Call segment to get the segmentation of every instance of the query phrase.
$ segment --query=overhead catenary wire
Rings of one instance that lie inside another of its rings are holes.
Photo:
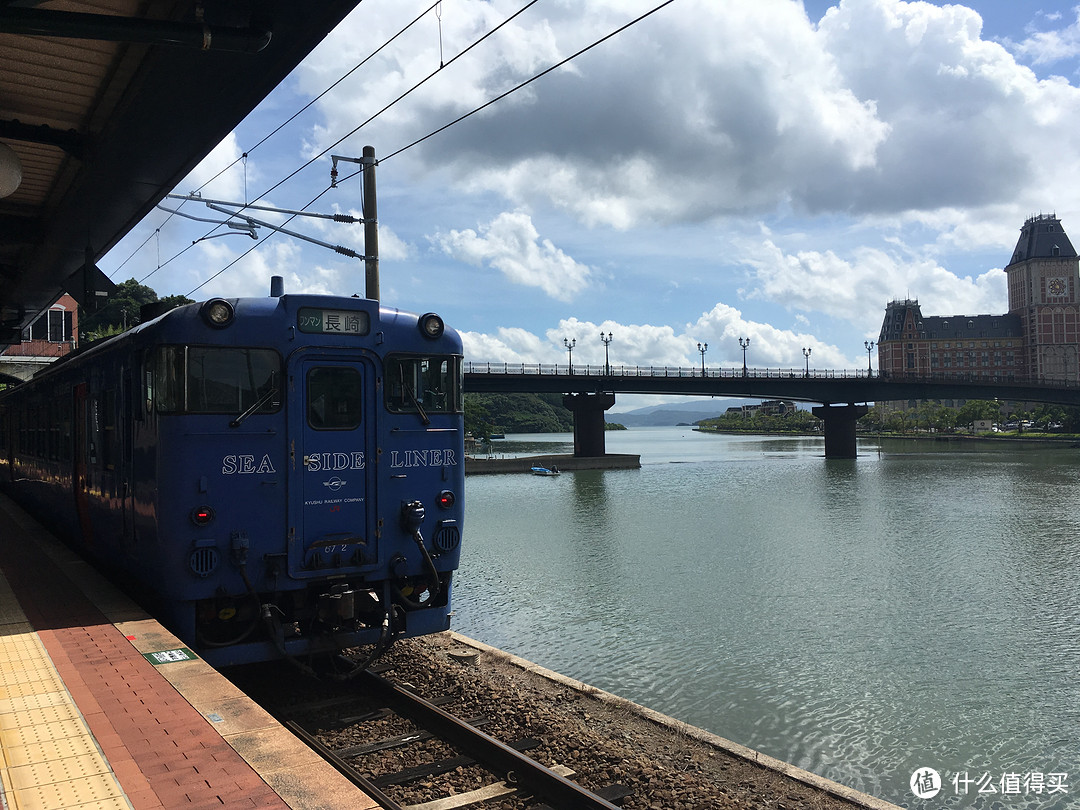
[[[264,144],[345,80],[395,41],[435,8],[441,5],[441,0],[437,0],[422,11],[411,21],[317,95],[310,100],[241,155],[224,167],[212,177],[202,183],[195,191],[199,191],[221,176],[240,161],[245,161],[245,203],[247,199],[246,186],[247,182],[246,161],[250,153]],[[109,277],[115,276],[149,241],[150,237],[135,248],[128,257],[115,268]],[[164,266],[159,262],[155,270],[140,279],[140,284]],[[166,264],[185,252],[193,245],[188,245],[183,251],[166,261]],[[170,215],[161,225],[167,224],[174,214]]]
[[[433,71],[372,115],[352,130],[328,146],[264,192],[260,197],[270,193],[324,156],[376,118],[398,103],[427,82],[436,75],[507,25],[538,2],[540,0],[531,0],[527,4],[498,25],[484,34],[459,53]],[[234,265],[267,239],[273,237],[272,232],[233,260],[227,265],[192,289],[187,295],[191,295]],[[310,206],[333,186],[323,190],[304,207]],[[359,172],[349,175],[345,180],[356,176]],[[282,224],[286,224],[293,218],[291,217]]]
[[[513,94],[646,19],[676,1],[666,0],[653,8],[510,89],[420,138],[391,152],[377,162],[383,162],[412,148]],[[261,197],[273,191],[359,131],[369,123],[408,96],[444,69],[469,52],[534,5],[539,0],[532,0],[497,26],[484,34],[462,51],[380,109],[356,127],[320,152],[267,190]],[[274,234],[271,233],[191,290],[189,296],[233,266]],[[333,188],[332,183],[302,208],[307,208]],[[338,180],[338,184],[360,174],[361,170]],[[282,224],[287,224],[295,214]]]
[[[674,0],[667,0],[612,32],[521,83],[499,95],[469,112],[464,114],[413,142],[390,153],[379,160],[383,162],[417,145],[455,125],[525,87],[535,81],[565,65],[572,60],[605,42],[674,2]]]

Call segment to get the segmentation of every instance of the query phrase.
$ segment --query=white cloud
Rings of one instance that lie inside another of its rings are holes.
[[[831,251],[806,250],[788,253],[768,238],[763,245],[749,242],[743,246],[744,262],[753,268],[756,282],[748,297],[776,302],[793,311],[817,312],[848,321],[868,335],[878,332],[885,303],[896,298],[919,298],[924,301],[924,314],[995,313],[1007,310],[1006,275],[999,269],[989,269],[975,277],[959,277],[927,257],[903,255],[877,248],[861,247],[854,250],[849,258],[843,258]]]
[[[487,265],[499,269],[511,282],[528,287],[538,287],[555,300],[570,301],[587,286],[591,273],[588,267],[575,261],[547,239],[541,239],[529,216],[521,211],[500,213],[492,221],[476,230],[468,229],[435,234],[433,241],[441,251],[455,259],[479,267]]]
[[[880,0],[843,0],[814,27],[799,4],[788,0],[682,0],[526,88],[402,155],[417,178],[434,175],[471,194],[495,192],[515,206],[552,206],[591,227],[629,228],[643,223],[698,222],[733,214],[761,214],[788,205],[796,212],[881,214],[993,205],[1006,193],[1026,212],[1045,196],[1049,175],[1034,157],[1047,142],[1075,157],[1071,125],[1080,104],[1080,91],[1064,82],[1040,81],[1001,45],[981,39],[981,17],[965,6]],[[390,152],[438,128],[625,23],[652,4],[597,0],[586,11],[558,5],[526,13],[369,125]],[[438,67],[438,37],[428,28],[419,28],[369,70],[373,82],[357,77],[354,95],[335,93],[322,102],[329,132],[342,133]],[[343,48],[324,47],[308,66],[322,81],[381,40],[405,12],[365,3],[333,37]],[[509,0],[463,0],[443,15],[443,40],[448,58],[517,9]]]
[[[823,368],[853,368],[858,363],[838,348],[805,333],[778,329],[770,325],[745,319],[739,309],[718,303],[679,332],[668,325],[624,324],[609,320],[598,323],[572,318],[562,319],[541,337],[521,328],[500,328],[493,334],[470,332],[463,333],[467,361],[476,363],[547,364],[567,365],[570,357],[564,341],[573,341],[573,361],[576,369],[583,366],[602,367],[607,357],[612,367],[697,368],[702,359],[697,346],[708,344],[704,359],[708,367],[741,367],[742,355],[738,337],[749,338],[748,366],[796,369],[804,364],[803,347],[812,350],[812,368],[816,362]],[[606,356],[600,333],[613,335]]]
[[[1030,59],[1033,64],[1051,64],[1080,56],[1080,11],[1073,8],[1076,19],[1072,24],[1058,30],[1040,31],[1030,31],[1029,36],[1018,42],[1006,39],[1006,44],[1012,52],[1023,58]],[[1061,14],[1043,15],[1049,21],[1055,22],[1061,19]]]
[[[599,326],[614,333],[613,362],[697,365],[696,342],[709,342],[708,362],[741,365],[737,336],[752,337],[749,359],[772,365],[800,365],[802,347],[835,364],[859,362],[861,342],[876,335],[885,304],[894,297],[918,297],[926,314],[1001,312],[1007,307],[1002,271],[1028,214],[1059,211],[1066,229],[1080,230],[1080,89],[1062,77],[1042,78],[1026,65],[1073,57],[1077,11],[1054,23],[1049,13],[1009,9],[1009,17],[1038,23],[1022,43],[988,41],[979,14],[963,5],[892,0],[840,0],[814,24],[798,0],[680,0],[473,117],[391,158],[387,157],[652,8],[652,0],[591,0],[589,4],[539,3],[444,69],[438,68],[521,8],[512,0],[459,0],[444,5],[441,32],[433,15],[425,18],[249,157],[246,167],[252,198],[414,86],[418,88],[332,151],[356,156],[368,142],[378,147],[383,300],[409,308],[437,309],[467,329],[466,344],[481,358],[562,362],[566,329],[582,329],[574,360],[602,363]],[[365,0],[276,95],[278,106],[238,128],[185,182],[184,192],[221,170],[285,118],[282,102],[319,93],[395,34],[417,11],[390,0]],[[199,292],[264,294],[270,273],[286,275],[288,289],[355,293],[355,262],[277,237]],[[187,291],[240,253],[242,238],[233,236],[208,251],[190,250],[149,279],[164,294]],[[268,195],[286,207],[299,208],[326,189],[328,158]],[[361,251],[360,227],[293,224],[296,228]],[[177,236],[174,219],[150,245],[166,261],[202,234]],[[236,164],[212,186],[214,195],[244,199],[243,164]],[[123,271],[139,278],[154,267],[147,247]],[[327,204],[360,207],[355,180]],[[688,307],[703,314],[687,324]]]

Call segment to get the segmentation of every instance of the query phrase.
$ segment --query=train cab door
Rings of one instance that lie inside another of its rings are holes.
[[[357,357],[304,357],[290,365],[290,384],[296,405],[290,411],[290,452],[289,569],[293,577],[322,577],[338,572],[352,571],[377,562],[375,474],[375,370],[370,361]]]

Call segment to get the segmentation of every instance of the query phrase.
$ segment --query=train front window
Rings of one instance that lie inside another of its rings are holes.
[[[311,427],[322,430],[352,430],[361,423],[363,392],[361,374],[356,368],[344,366],[325,366],[311,369],[307,375],[307,419]]]
[[[386,406],[389,411],[397,413],[418,413],[422,417],[435,413],[457,413],[463,411],[463,393],[460,358],[453,356],[413,356],[391,355],[385,361],[385,390]]]
[[[281,405],[279,391],[283,377],[280,358],[276,351],[265,349],[230,347],[164,346],[157,349],[152,390],[158,413],[226,414],[263,413],[277,412]]]

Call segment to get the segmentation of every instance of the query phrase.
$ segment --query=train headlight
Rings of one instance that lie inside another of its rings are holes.
[[[456,500],[456,498],[453,492],[448,490],[444,490],[439,493],[436,499],[436,503],[439,508],[446,509],[452,508]]]
[[[419,326],[422,333],[425,337],[433,340],[442,336],[445,329],[445,325],[443,319],[438,315],[434,313],[426,313],[419,318]]]
[[[190,518],[195,525],[200,527],[205,526],[212,522],[215,516],[214,510],[208,506],[200,506],[193,508],[190,514]]]
[[[234,309],[231,303],[223,299],[218,298],[207,301],[201,308],[201,315],[208,325],[217,328],[223,328],[228,326],[232,321],[234,317]]]

